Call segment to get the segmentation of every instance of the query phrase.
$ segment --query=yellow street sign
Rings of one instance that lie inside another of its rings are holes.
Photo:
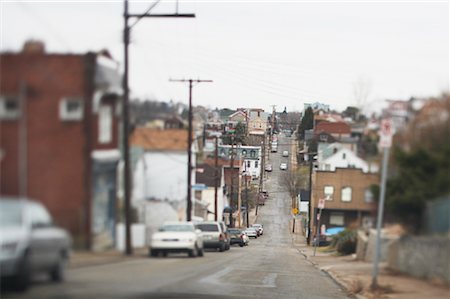
[[[293,214],[296,215],[297,215],[299,211],[298,212],[298,208],[293,208],[292,211]]]

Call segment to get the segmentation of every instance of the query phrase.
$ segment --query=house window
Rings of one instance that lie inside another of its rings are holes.
[[[59,110],[59,115],[61,120],[66,121],[75,121],[82,120],[84,115],[83,102],[81,98],[64,98],[60,101]]]
[[[111,142],[112,138],[112,110],[111,106],[106,105],[102,105],[99,110],[99,120],[98,118],[99,124],[99,142],[102,143],[107,143]]]
[[[350,187],[343,187],[341,191],[341,200],[344,202],[350,202],[352,199],[352,188]]]
[[[364,199],[366,203],[372,203],[374,201],[374,197],[373,192],[369,189],[371,188],[367,188],[366,190],[365,188],[364,195]]]
[[[258,168],[258,161],[255,161],[255,168]]]
[[[344,214],[340,212],[331,212],[330,215],[330,225],[343,226],[344,226]]]
[[[342,159],[345,160],[346,158],[346,153],[343,153],[342,155]]]
[[[328,185],[326,186],[324,186],[324,195],[327,200],[332,200],[333,195],[334,191],[334,186]]]
[[[200,190],[195,190],[195,199],[200,200],[202,199],[202,191]]]
[[[250,168],[251,166],[251,161],[247,161],[247,168]]]
[[[255,150],[253,150],[250,152],[250,156],[253,158],[255,158],[256,154]]]
[[[11,119],[17,119],[19,116],[19,102],[17,98],[16,97],[8,96],[1,96],[0,99],[0,119],[4,120]]]

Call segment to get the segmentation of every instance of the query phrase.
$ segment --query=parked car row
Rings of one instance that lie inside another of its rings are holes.
[[[222,252],[230,249],[231,245],[237,244],[241,247],[248,246],[250,237],[257,238],[262,235],[264,230],[262,224],[254,224],[250,227],[243,230],[236,228],[227,228],[224,222],[220,221],[206,221],[204,222],[166,222],[160,227],[159,231],[153,234],[149,248],[149,256],[156,257],[161,255],[165,257],[170,253],[187,253],[189,257],[200,257],[204,255],[204,249],[211,248],[218,250]]]

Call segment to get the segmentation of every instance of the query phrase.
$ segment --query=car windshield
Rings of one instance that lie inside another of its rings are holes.
[[[241,233],[241,231],[236,229],[231,229],[227,231],[232,234],[237,234]]]
[[[21,226],[22,222],[22,206],[20,201],[19,200],[15,201],[8,201],[0,200],[0,227],[4,228],[5,227],[16,227]]]
[[[190,232],[194,231],[194,227],[190,225],[175,224],[171,224],[169,225],[165,225],[160,228],[160,231],[165,232]]]
[[[219,231],[218,225],[216,224],[197,224],[196,227],[202,231],[211,232],[215,232]]]

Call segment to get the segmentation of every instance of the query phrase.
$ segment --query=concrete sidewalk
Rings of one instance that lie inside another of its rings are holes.
[[[332,252],[324,252],[323,248],[318,249],[313,257],[314,248],[307,245],[304,237],[299,234],[292,234],[294,245],[300,253],[316,267],[321,270],[327,273],[350,294],[358,298],[383,298],[402,299],[443,298],[447,299],[450,298],[450,288],[444,285],[434,284],[431,282],[415,278],[392,272],[387,269],[385,264],[380,264],[380,269],[378,278],[378,282],[380,289],[374,292],[370,290],[370,286],[372,278],[372,263],[355,260],[352,256],[337,256]]]

